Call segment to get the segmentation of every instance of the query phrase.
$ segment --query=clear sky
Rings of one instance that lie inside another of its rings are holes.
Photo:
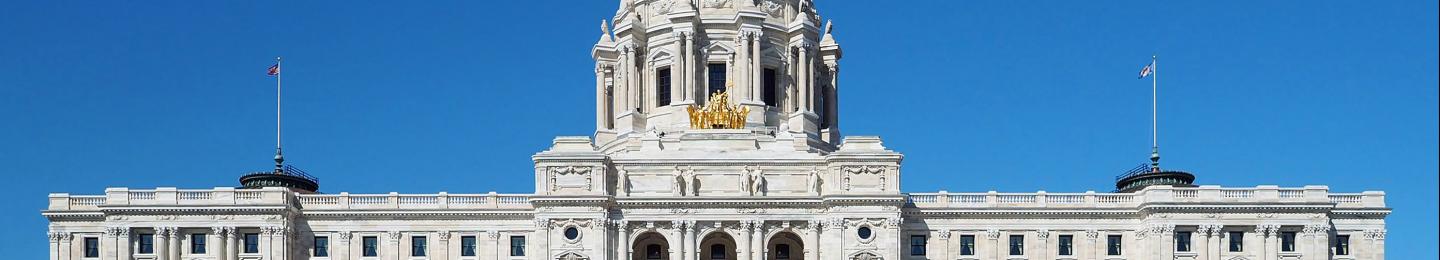
[[[1385,191],[1394,213],[1389,217],[1388,256],[1392,259],[1435,259],[1437,251],[1437,2],[1432,0],[1325,1],[818,1],[822,16],[835,20],[835,34],[845,50],[840,76],[842,125],[846,135],[882,135],[887,146],[905,154],[902,184],[906,191],[1110,192],[1113,176],[1146,160],[1150,144],[1150,82],[1135,77],[1152,54],[1160,55],[1160,137],[1163,166],[1197,172],[1198,183],[1248,187],[1256,185],[1329,185],[1333,192]],[[590,135],[593,130],[593,65],[588,52],[619,1],[432,1],[387,5],[310,1],[9,1],[0,10],[0,155],[4,207],[0,214],[0,254],[14,259],[44,259],[46,222],[40,215],[49,192],[100,194],[106,186],[204,188],[235,185],[240,174],[270,168],[273,149],[274,81],[263,73],[277,55],[285,56],[286,154],[289,161],[322,178],[323,192],[482,193],[527,193],[533,188],[531,155],[545,148],[556,135]]]

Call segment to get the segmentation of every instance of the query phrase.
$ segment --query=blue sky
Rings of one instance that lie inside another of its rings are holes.
[[[1109,191],[1115,175],[1145,160],[1149,149],[1149,81],[1134,78],[1152,53],[1160,55],[1160,134],[1164,166],[1196,172],[1199,183],[1232,186],[1320,184],[1339,192],[1385,190],[1390,207],[1388,250],[1390,259],[1435,259],[1437,223],[1437,1],[1393,1],[820,1],[821,14],[835,21],[835,33],[845,50],[840,84],[843,132],[852,135],[881,135],[888,147],[906,154],[902,182],[905,191]],[[286,158],[322,178],[323,191],[434,193],[528,192],[533,188],[530,155],[545,148],[555,135],[587,135],[593,132],[593,76],[589,48],[600,35],[599,23],[613,14],[618,1],[433,1],[385,5],[312,1],[22,1],[0,7],[0,161],[7,230],[0,237],[0,254],[20,259],[45,258],[45,194],[52,192],[96,194],[111,186],[201,188],[236,185],[239,174],[269,168],[273,142],[273,81],[263,73],[276,55],[286,56]]]

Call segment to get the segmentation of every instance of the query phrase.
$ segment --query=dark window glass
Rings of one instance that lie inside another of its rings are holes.
[[[776,245],[776,259],[790,259],[790,248],[788,244],[780,244]]]
[[[926,251],[927,237],[923,235],[911,235],[910,238],[910,255],[915,256],[922,256],[926,255]]]
[[[243,236],[243,243],[244,247],[243,252],[246,253],[258,253],[259,242],[259,238],[257,233],[244,233]]]
[[[411,256],[426,256],[426,251],[427,241],[425,236],[411,236],[411,245],[412,249]]]
[[[1285,252],[1292,252],[1296,250],[1295,246],[1296,234],[1295,232],[1281,232],[1281,250]]]
[[[367,236],[362,238],[362,256],[371,257],[378,256],[378,238],[374,236]]]
[[[814,98],[814,109],[813,109],[819,118],[819,128],[829,128],[829,116],[826,110],[827,109],[825,103],[827,97],[828,97],[830,89],[824,86],[817,86],[818,90],[814,95],[817,95]]]
[[[726,256],[727,251],[725,245],[721,244],[715,244],[710,247],[710,259],[727,259]]]
[[[1176,232],[1174,239],[1175,247],[1176,252],[1191,252],[1191,232]]]
[[[1073,254],[1073,235],[1060,235],[1058,238],[1058,255],[1067,256]]]
[[[525,237],[521,236],[510,236],[510,256],[525,256],[525,246],[526,242]]]
[[[328,257],[328,237],[322,236],[314,237],[314,249],[313,256],[320,257]]]
[[[575,227],[569,227],[565,229],[563,234],[566,239],[570,240],[574,240],[578,238],[579,236],[579,232],[577,228]]]
[[[962,235],[960,238],[960,255],[974,255],[975,247],[975,237],[972,235]]]
[[[145,254],[154,254],[154,246],[153,242],[154,234],[140,234],[138,238],[138,253]]]
[[[656,70],[656,98],[658,106],[663,106],[671,104],[671,72],[669,67],[661,68]]]
[[[605,103],[606,101],[605,110],[606,114],[605,125],[608,128],[613,128],[613,119],[615,115],[615,97],[613,91],[613,86],[606,86],[605,93]]]
[[[663,255],[662,252],[663,250],[661,246],[657,244],[650,244],[652,245],[647,245],[646,250],[646,259],[662,259]]]
[[[475,250],[476,248],[476,236],[463,236],[461,239],[461,256],[476,256]]]
[[[1349,245],[1349,241],[1350,235],[1337,235],[1334,242],[1333,249],[1335,255],[1350,255]]]
[[[206,234],[190,234],[190,254],[206,254]]]
[[[862,226],[863,227],[858,228],[857,231],[857,235],[858,235],[860,239],[870,239],[873,234],[873,232],[871,228]]]
[[[84,257],[99,257],[98,238],[88,237],[83,239],[84,253]]]
[[[1107,235],[1107,255],[1117,256],[1122,254],[1122,235]]]
[[[764,68],[762,76],[762,99],[764,103],[770,106],[779,106],[777,95],[777,87],[778,83],[776,69]]]
[[[722,63],[708,64],[708,88],[707,97],[716,93],[723,92],[726,90],[726,65]]]
[[[1244,244],[1244,232],[1228,232],[1229,242],[1229,252],[1242,252],[1244,248],[1243,244]]]
[[[1009,255],[1022,255],[1024,254],[1023,250],[1024,246],[1024,235],[1009,235]]]

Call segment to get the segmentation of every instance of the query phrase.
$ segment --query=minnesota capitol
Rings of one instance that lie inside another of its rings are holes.
[[[319,180],[276,159],[275,169],[241,176],[241,186],[206,189],[148,189],[108,188],[100,195],[49,194],[48,218],[50,260],[514,260],[522,259],[595,260],[838,260],[917,259],[1064,260],[1068,259],[1123,260],[1182,259],[1191,260],[1384,259],[1387,208],[1384,192],[1337,193],[1324,186],[1284,187],[1224,187],[1194,184],[1195,174],[1160,167],[1157,155],[1150,164],[1117,177],[1114,192],[1047,193],[957,192],[903,192],[900,186],[902,154],[886,148],[879,137],[841,135],[838,106],[839,62],[844,55],[831,25],[820,17],[811,0],[621,0],[612,22],[605,22],[591,53],[595,63],[595,130],[593,136],[560,136],[547,149],[534,155],[534,194],[360,194],[319,192]]]

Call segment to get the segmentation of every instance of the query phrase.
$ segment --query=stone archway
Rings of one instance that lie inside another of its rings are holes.
[[[804,246],[800,237],[795,233],[788,231],[781,231],[771,236],[766,243],[766,260],[804,260]]]
[[[734,238],[727,233],[720,231],[716,231],[708,234],[703,237],[698,245],[700,254],[699,257],[700,260],[734,260],[738,259],[737,244]]]
[[[635,237],[634,242],[631,247],[632,251],[630,260],[665,260],[670,259],[670,247],[666,238],[661,234],[656,232],[650,231],[641,234]]]

